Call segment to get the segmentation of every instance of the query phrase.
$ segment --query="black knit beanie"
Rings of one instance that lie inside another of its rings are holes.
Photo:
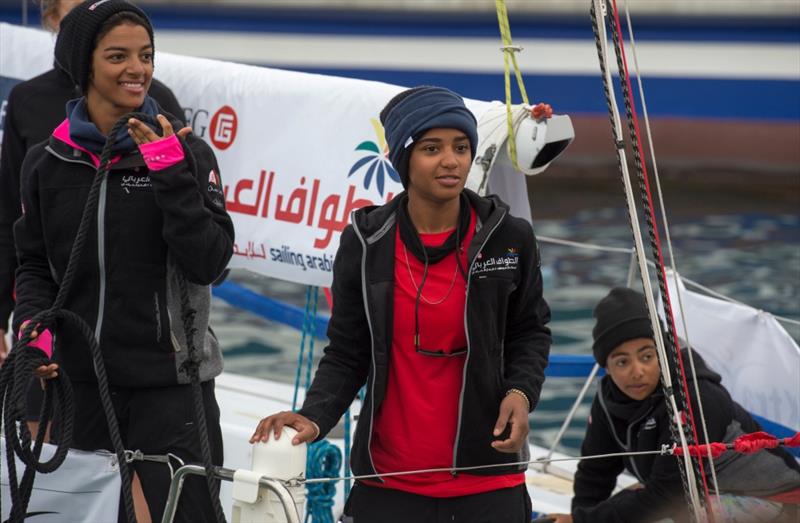
[[[624,287],[615,287],[596,306],[593,314],[597,321],[592,332],[594,341],[593,348],[593,354],[598,364],[605,367],[607,358],[612,351],[621,344],[632,339],[654,337],[653,331],[644,295],[632,289]]]
[[[75,85],[79,87],[81,92],[85,93],[89,84],[89,77],[96,37],[105,21],[115,14],[127,11],[137,15],[146,23],[145,27],[153,44],[154,38],[152,25],[146,14],[136,6],[124,0],[87,0],[71,10],[62,20],[55,47],[55,63],[69,75]]]

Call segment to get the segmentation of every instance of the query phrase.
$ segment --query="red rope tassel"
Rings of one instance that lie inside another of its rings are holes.
[[[800,447],[800,431],[791,437],[781,439],[762,431],[740,436],[731,443],[716,443],[697,445],[691,445],[687,447],[689,455],[695,457],[707,457],[710,449],[712,458],[717,458],[728,450],[733,450],[736,452],[744,454],[752,454],[764,449],[773,449],[781,446],[796,447]],[[672,454],[676,456],[683,456],[683,447],[677,447],[672,450]]]
[[[728,446],[724,443],[712,443],[710,444],[691,445],[687,446],[690,456],[704,458],[708,456],[709,448],[713,459],[718,457],[728,450]],[[683,456],[683,447],[675,447],[672,452],[674,456]]]
[[[785,438],[783,440],[783,444],[784,446],[793,447],[800,447],[800,432],[796,432],[794,436]]]

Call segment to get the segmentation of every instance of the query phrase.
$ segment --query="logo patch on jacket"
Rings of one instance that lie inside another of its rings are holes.
[[[644,425],[643,430],[651,430],[655,429],[657,424],[655,418],[651,416],[651,417],[647,419]]]
[[[207,192],[213,204],[219,208],[224,209],[224,194],[223,190],[220,186],[220,181],[219,176],[214,169],[211,169],[209,173],[208,179]]]
[[[479,253],[473,265],[472,274],[476,275],[500,271],[512,271],[516,270],[519,263],[519,248],[509,247],[503,255],[493,257],[483,256],[483,253]]]
[[[121,188],[123,188],[127,194],[130,194],[131,189],[136,189],[147,188],[152,187],[152,183],[148,175],[139,176],[135,175],[127,175],[122,177],[121,184]]]

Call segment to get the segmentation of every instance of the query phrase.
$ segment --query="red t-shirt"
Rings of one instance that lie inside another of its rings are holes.
[[[424,266],[403,244],[398,230],[395,241],[395,269],[393,338],[389,365],[386,395],[374,421],[371,450],[374,463],[378,473],[452,467],[465,355],[438,357],[417,353],[414,344],[415,325],[414,305]],[[419,306],[420,350],[449,353],[464,349],[466,345],[464,318],[466,283],[456,264],[455,252],[436,263],[430,263]],[[385,483],[369,480],[369,484],[434,497],[451,497],[475,494],[524,484],[524,473],[493,476],[480,476],[461,473],[454,475],[444,471],[401,476],[385,477]],[[423,243],[430,246],[442,245],[452,231],[419,235]],[[472,239],[476,217],[473,209],[468,233],[461,244],[466,247]],[[467,269],[466,248],[460,253],[462,266]]]

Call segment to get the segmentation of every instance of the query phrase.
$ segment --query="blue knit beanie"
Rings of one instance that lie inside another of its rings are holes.
[[[430,86],[420,86],[403,91],[390,100],[380,115],[389,149],[389,159],[399,174],[403,187],[407,189],[409,180],[408,167],[413,143],[420,138],[423,133],[433,128],[449,128],[461,130],[466,134],[471,146],[471,156],[474,161],[478,143],[477,121],[471,111],[467,109],[461,96],[445,88]]]

